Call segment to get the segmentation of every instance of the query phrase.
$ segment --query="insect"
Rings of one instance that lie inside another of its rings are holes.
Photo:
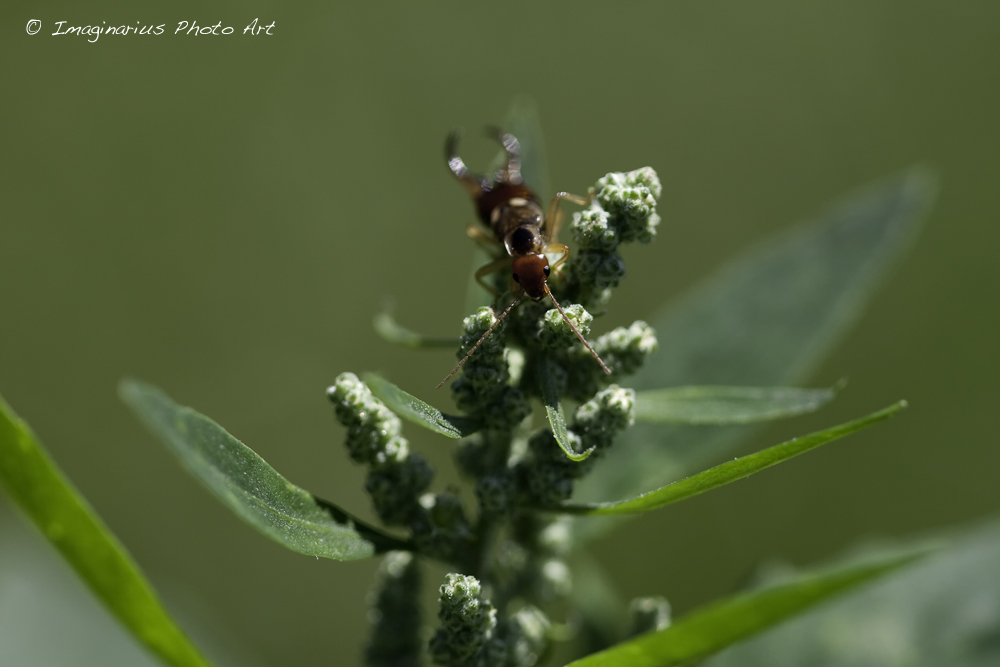
[[[500,142],[506,154],[505,165],[495,173],[492,180],[471,172],[457,152],[460,131],[453,131],[446,140],[445,156],[449,169],[473,198],[479,218],[488,230],[472,224],[467,229],[468,235],[495,255],[496,259],[478,269],[475,275],[476,281],[496,297],[500,294],[484,280],[486,276],[510,268],[509,288],[515,299],[443,381],[436,386],[442,387],[463,365],[524,296],[539,302],[547,296],[579,339],[608,375],[611,371],[566,315],[549,288],[548,277],[569,258],[570,248],[555,241],[562,221],[560,204],[563,199],[585,207],[593,200],[593,190],[586,198],[560,191],[552,199],[545,215],[538,197],[523,181],[521,173],[521,149],[515,137],[496,128],[487,128],[487,134]],[[550,267],[545,253],[561,255]]]

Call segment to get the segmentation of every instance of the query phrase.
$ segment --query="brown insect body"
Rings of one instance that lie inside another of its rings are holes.
[[[511,280],[510,291],[516,298],[491,327],[438,387],[452,377],[524,295],[536,301],[549,297],[569,326],[606,372],[610,374],[610,370],[586,341],[552,295],[547,283],[549,274],[569,258],[569,247],[554,241],[561,222],[560,200],[566,199],[583,206],[591,201],[593,193],[585,198],[560,192],[553,198],[546,217],[537,195],[523,182],[520,171],[520,147],[514,135],[492,128],[487,133],[502,143],[507,155],[506,163],[491,180],[471,172],[457,154],[458,132],[452,132],[447,139],[445,153],[449,169],[472,196],[480,219],[493,234],[473,225],[467,228],[468,235],[494,252],[495,260],[476,271],[476,280],[496,297],[500,293],[482,279],[486,276],[509,267]],[[545,253],[559,253],[561,256],[551,268]]]

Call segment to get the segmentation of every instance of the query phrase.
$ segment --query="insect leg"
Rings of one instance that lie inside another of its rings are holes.
[[[560,202],[564,199],[580,206],[588,206],[595,196],[595,192],[592,188],[586,197],[583,197],[565,192],[559,192],[551,200],[546,218],[547,222],[548,237],[551,241],[555,241],[562,223],[562,212],[560,208]]]
[[[495,288],[484,281],[485,276],[495,273],[507,267],[511,264],[512,260],[511,256],[505,256],[487,264],[478,269],[475,274],[475,278],[478,283],[495,297],[499,296],[499,292]]]
[[[553,273],[568,259],[570,252],[569,247],[561,243],[548,243],[544,249],[544,253],[562,253],[562,256],[552,265],[551,270]]]
[[[471,238],[488,252],[494,252],[502,250],[503,246],[498,242],[494,236],[479,226],[470,224],[466,229],[467,235]]]
[[[445,146],[445,157],[450,170],[470,194],[475,198],[480,197],[489,184],[485,178],[470,171],[465,164],[461,157],[457,155],[457,149],[458,141],[461,135],[461,130],[455,129],[448,136]]]

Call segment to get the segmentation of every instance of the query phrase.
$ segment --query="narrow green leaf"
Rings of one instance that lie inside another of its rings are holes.
[[[906,406],[905,400],[864,417],[818,432],[797,438],[750,455],[729,461],[695,475],[631,499],[612,503],[570,504],[563,505],[560,510],[571,514],[596,515],[633,514],[656,509],[669,505],[744,478],[834,440],[844,437],[888,418]]]
[[[909,667],[994,667],[1000,664],[1000,575],[1000,523],[995,516],[989,523],[957,531],[952,527],[933,541],[948,543],[941,552],[892,577],[850,595],[846,595],[713,656],[703,667],[824,667],[905,665]],[[877,543],[861,547],[869,554],[885,547]]]
[[[361,522],[334,505],[313,495],[289,482],[254,452],[213,421],[190,408],[178,405],[157,387],[127,379],[120,386],[120,395],[150,431],[159,438],[204,485],[240,517],[267,536],[297,553],[340,560],[363,559],[385,550],[406,548],[406,544]]]
[[[687,664],[705,658],[736,642],[756,634],[836,594],[889,573],[916,560],[928,552],[925,548],[884,557],[799,577],[788,583],[736,595],[695,610],[664,630],[649,633],[573,662],[569,667],[670,667]]]
[[[547,416],[554,438],[567,457],[574,461],[579,462],[588,458],[594,450],[594,446],[581,453],[577,453],[570,440],[563,410],[552,373],[551,363],[543,359],[540,363],[540,382],[543,401]]]
[[[636,392],[635,408],[637,421],[678,424],[707,425],[739,424],[785,418],[815,411],[835,397],[840,385],[830,389],[805,389],[778,387],[686,386]]]
[[[142,644],[165,663],[177,667],[206,667],[210,664],[191,643],[162,606],[153,589],[127,551],[57,467],[26,424],[18,418],[0,397],[0,484],[110,611]]]
[[[448,437],[458,439],[479,431],[480,425],[474,420],[464,417],[445,414],[435,408],[406,392],[387,380],[373,373],[367,373],[362,377],[372,394],[399,416],[411,422]]]
[[[913,241],[935,192],[935,178],[926,169],[913,168],[849,195],[806,224],[789,229],[748,250],[648,318],[663,346],[631,380],[636,391],[687,385],[788,386],[802,384],[856,320],[881,280]],[[719,459],[753,435],[753,429],[743,426],[706,426],[694,428],[637,423],[609,450],[601,465],[577,486],[577,499],[586,500],[629,496],[690,474]],[[597,530],[596,524],[583,529]]]
[[[373,327],[377,334],[384,340],[401,346],[415,349],[426,348],[457,348],[460,342],[457,337],[427,337],[402,326],[394,318],[389,309],[385,309],[373,317]]]

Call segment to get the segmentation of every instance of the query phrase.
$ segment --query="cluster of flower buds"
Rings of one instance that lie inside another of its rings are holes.
[[[577,401],[584,401],[595,394],[600,388],[611,382],[616,382],[634,373],[641,368],[650,355],[658,349],[658,342],[654,331],[646,322],[638,320],[628,327],[618,327],[598,337],[593,343],[593,348],[612,372],[608,376],[583,346],[578,345],[571,348],[565,366],[568,374],[566,395]]]
[[[620,243],[652,241],[659,221],[655,208],[662,187],[652,168],[608,174],[597,182],[591,207],[574,215],[570,228],[576,244],[564,270],[553,272],[551,286],[569,321],[547,300],[522,299],[501,323],[496,310],[484,307],[465,319],[458,358],[467,358],[451,389],[456,405],[480,430],[457,448],[456,457],[460,470],[474,480],[479,509],[476,526],[471,526],[455,493],[428,494],[432,473],[423,459],[410,453],[398,420],[353,374],[342,374],[330,391],[339,419],[347,428],[347,446],[354,460],[371,467],[367,487],[383,522],[410,527],[415,553],[448,562],[462,573],[449,573],[440,589],[440,625],[430,642],[430,657],[441,667],[532,667],[546,651],[551,624],[542,609],[568,597],[573,583],[567,559],[570,541],[567,523],[537,510],[555,508],[572,496],[575,481],[584,476],[617,436],[634,422],[635,392],[615,383],[638,370],[658,345],[653,330],[642,320],[610,331],[594,340],[593,349],[611,371],[608,375],[576,335],[589,336],[593,317],[587,309],[603,309],[626,270],[617,249]],[[374,613],[374,635],[366,655],[372,667],[408,667],[415,662],[393,656],[414,655],[417,577],[413,557],[393,554],[386,559]],[[579,404],[566,430],[571,449],[592,454],[582,461],[568,458],[548,427],[529,434],[524,424],[531,413],[530,397],[542,398],[549,407],[553,398],[570,399]],[[669,607],[663,599],[643,599],[633,603],[631,632],[640,633],[669,624]],[[467,572],[487,572],[486,587],[501,608],[493,606],[480,581]],[[507,276],[498,276],[497,285],[505,289]]]
[[[591,455],[583,461],[573,461],[567,458],[559,447],[550,431],[546,429],[535,433],[529,440],[530,457],[521,463],[518,468],[525,492],[534,504],[543,507],[554,507],[571,497],[575,480],[581,478],[591,470],[594,463],[612,443],[614,437],[634,423],[634,390],[611,385],[596,394],[577,409],[574,420],[568,429],[569,440],[578,454],[593,449]]]
[[[576,244],[575,251],[568,264],[568,282],[562,293],[569,299],[591,307],[603,307],[609,299],[611,288],[616,287],[625,273],[624,263],[617,250],[619,244],[633,242],[648,243],[654,238],[660,218],[654,209],[663,190],[654,169],[647,167],[627,173],[609,173],[597,182],[594,201],[589,209],[575,214],[570,227]]]
[[[548,644],[548,633],[551,625],[545,614],[530,604],[522,606],[518,611],[501,622],[497,616],[497,610],[483,594],[481,584],[475,577],[451,573],[440,588],[440,626],[430,641],[430,652],[435,663],[444,667],[531,667],[537,663]]]
[[[490,336],[483,341],[462,368],[462,374],[452,385],[452,393],[457,406],[470,417],[481,422],[485,430],[508,432],[521,422],[532,410],[522,390],[510,385],[510,375],[506,354],[505,338],[503,332],[507,322],[501,322]],[[492,309],[484,307],[464,319],[464,331],[457,354],[458,359],[464,358],[497,320],[497,316]]]
[[[328,396],[334,405],[337,418],[347,429],[346,445],[352,460],[370,467],[366,487],[378,515],[386,524],[408,526],[423,514],[418,498],[432,482],[433,472],[426,460],[418,455],[410,453],[407,441],[401,435],[401,424],[399,418],[371,394],[367,386],[354,373],[342,373],[328,390]]]
[[[421,575],[417,559],[409,552],[390,552],[382,562],[370,600],[369,618],[372,625],[372,631],[365,652],[366,663],[372,667],[418,667],[423,647],[422,623],[419,595],[421,580]]]
[[[430,649],[433,660],[443,667],[502,667],[506,662],[506,646],[497,633],[497,610],[483,595],[480,583],[475,577],[452,573],[446,576],[445,583],[440,587],[439,614],[441,625],[431,640]]]
[[[346,447],[354,461],[370,466],[365,487],[371,498],[376,512],[385,524],[409,527],[423,553],[453,562],[464,546],[473,539],[464,511],[454,494],[424,494],[433,479],[433,471],[425,458],[410,452],[406,439],[401,436],[401,424],[399,418],[374,396],[365,384],[353,373],[342,373],[328,390],[328,396],[334,404],[337,418],[347,429]]]
[[[539,345],[544,351],[561,351],[578,344],[578,339],[557,308],[551,308],[538,320],[536,337]],[[586,336],[589,332],[593,317],[584,307],[578,304],[572,304],[565,307],[563,311],[567,317],[582,335]]]

